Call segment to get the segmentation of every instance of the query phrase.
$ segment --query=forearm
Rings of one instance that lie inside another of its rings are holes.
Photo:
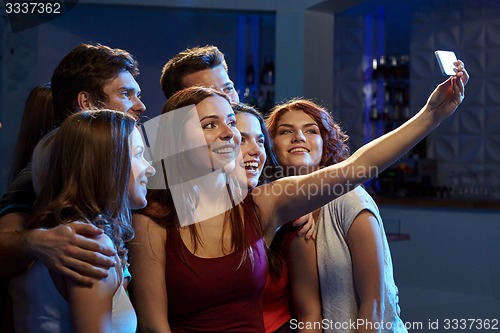
[[[376,176],[395,162],[435,129],[440,124],[435,121],[434,117],[427,107],[423,107],[417,115],[407,122],[398,128],[368,143],[353,153],[353,155],[341,165],[333,166],[332,170],[336,177],[344,177],[344,183],[360,184]]]
[[[278,197],[274,207],[280,219],[287,221],[312,211],[326,204],[330,201],[372,178],[395,162],[435,128],[439,125],[425,106],[417,115],[400,127],[368,143],[355,152],[351,157],[344,161],[304,176],[288,177],[274,183],[281,188],[274,189],[270,192],[287,194]]]
[[[30,237],[34,230],[28,231],[6,231],[0,232],[0,266],[1,268],[0,273],[1,277],[5,277],[9,278],[22,272],[29,264],[35,260],[31,248]]]
[[[296,331],[298,332],[296,333],[319,333],[323,332],[322,327],[322,316],[314,313],[310,313],[312,314],[304,314],[300,316],[297,315],[297,321],[301,323],[300,327],[302,327]]]
[[[356,333],[379,333],[383,327],[382,325],[383,315],[383,306],[381,300],[376,297],[361,302],[358,315],[357,321],[358,325],[357,326]]]

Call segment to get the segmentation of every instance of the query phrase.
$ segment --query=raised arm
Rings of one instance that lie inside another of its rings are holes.
[[[460,61],[457,75],[448,79],[436,87],[422,109],[413,117],[401,126],[362,147],[349,158],[342,162],[303,176],[287,177],[259,187],[252,192],[253,197],[261,212],[265,228],[270,227],[276,228],[285,221],[290,221],[322,206],[333,199],[351,190],[356,186],[374,177],[392,164],[437,127],[445,119],[451,115],[462,101],[464,97],[465,84],[468,80],[468,75]]]
[[[166,252],[165,254],[166,234],[166,230],[159,226],[146,216],[139,214],[133,214],[133,225],[135,233],[135,237],[129,244],[130,270],[132,275],[132,279],[129,285],[130,296],[138,317],[138,331],[151,333],[170,332],[168,321],[168,303],[166,287],[165,274]]]

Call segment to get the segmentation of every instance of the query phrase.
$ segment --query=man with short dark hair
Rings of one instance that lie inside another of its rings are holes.
[[[176,92],[190,86],[204,86],[211,87],[227,95],[231,102],[239,102],[239,97],[233,82],[229,79],[228,72],[228,67],[225,60],[224,55],[216,46],[210,45],[194,47],[180,52],[173,57],[164,65],[160,80],[161,87],[167,100]]]
[[[31,169],[28,165],[9,186],[0,203],[0,276],[8,278],[22,271],[36,258],[42,260],[50,269],[67,276],[83,284],[91,285],[93,280],[106,277],[108,268],[114,265],[114,249],[101,247],[98,243],[85,236],[102,234],[101,230],[89,224],[75,223],[50,229],[42,229],[26,230],[29,217],[35,198],[31,177]],[[134,78],[139,74],[138,63],[131,54],[124,50],[97,44],[80,44],[64,57],[54,71],[51,82],[56,120],[55,127],[59,126],[68,116],[81,110],[96,108],[106,108],[131,113],[137,121],[145,110],[145,106],[140,99],[140,87]]]

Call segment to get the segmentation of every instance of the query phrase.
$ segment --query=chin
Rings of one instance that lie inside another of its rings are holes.
[[[258,179],[248,179],[247,184],[248,184],[248,188],[251,189],[257,186],[258,184]]]
[[[235,170],[236,164],[234,160],[229,163],[228,163],[223,166],[223,170],[227,173],[231,172]]]
[[[147,204],[147,202],[145,198],[142,198],[138,199],[131,199],[130,201],[130,205],[131,209],[135,210],[145,208]]]

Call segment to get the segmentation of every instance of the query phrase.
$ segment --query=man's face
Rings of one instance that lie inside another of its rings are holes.
[[[196,72],[185,76],[182,82],[184,87],[199,86],[211,87],[227,95],[231,102],[239,102],[239,97],[237,92],[234,87],[234,83],[230,80],[226,71],[222,65],[215,66],[217,67]]]
[[[110,109],[130,113],[137,121],[146,108],[140,98],[141,91],[139,85],[129,71],[123,71],[116,77],[103,86],[103,92],[108,96],[108,100],[104,102],[104,107]]]

